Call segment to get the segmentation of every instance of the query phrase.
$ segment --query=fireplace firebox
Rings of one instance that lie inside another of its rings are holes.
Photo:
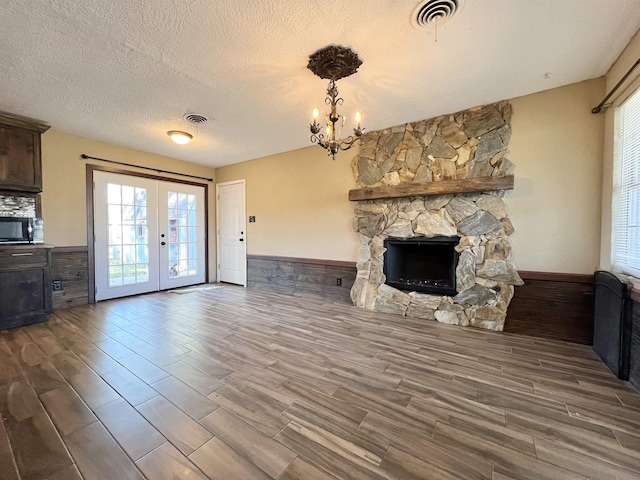
[[[416,237],[404,239],[389,238],[384,241],[385,248],[383,269],[386,279],[385,284],[401,290],[444,295],[453,295],[457,294],[456,285],[456,270],[459,254],[455,249],[459,242],[460,238],[456,236],[436,236],[432,237]]]

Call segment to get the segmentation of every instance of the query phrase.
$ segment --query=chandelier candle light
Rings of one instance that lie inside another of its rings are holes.
[[[343,99],[339,97],[339,93],[335,82],[340,79],[351,75],[356,72],[362,61],[354,51],[349,48],[335,45],[330,45],[310,55],[307,67],[316,75],[324,79],[329,79],[326,95],[325,103],[331,107],[331,112],[325,115],[326,134],[320,133],[322,127],[317,121],[319,112],[316,107],[313,111],[313,122],[309,126],[311,134],[310,140],[328,151],[328,153],[334,160],[339,150],[348,150],[362,137],[364,130],[361,126],[361,114],[356,112],[356,128],[352,129],[354,135],[342,140],[342,129],[345,123],[345,116],[337,113],[337,105],[343,104]],[[336,134],[336,128],[340,129]]]

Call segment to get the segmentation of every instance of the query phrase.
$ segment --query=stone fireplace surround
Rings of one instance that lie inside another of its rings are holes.
[[[350,293],[354,305],[366,309],[428,319],[450,324],[479,327],[499,331],[503,330],[507,307],[513,296],[515,285],[523,285],[513,262],[510,236],[514,229],[509,219],[504,190],[358,201],[356,205],[354,225],[361,242],[357,263],[357,276]],[[424,184],[431,182],[512,175],[515,166],[506,157],[511,131],[511,105],[505,101],[456,113],[369,133],[362,138],[359,156],[354,159],[354,172],[358,185],[363,188],[387,187]],[[402,291],[385,284],[383,265],[385,239],[442,236],[460,236],[456,249],[460,254],[456,275],[456,296],[446,296]]]

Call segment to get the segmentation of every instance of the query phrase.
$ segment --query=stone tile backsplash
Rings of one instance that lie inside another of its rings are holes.
[[[36,200],[35,196],[27,195],[0,193],[0,216],[9,217],[36,217]]]

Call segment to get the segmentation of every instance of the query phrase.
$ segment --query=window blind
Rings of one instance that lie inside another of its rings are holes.
[[[613,227],[612,231],[613,265],[617,270],[640,278],[640,89],[638,89],[621,105],[616,109],[615,122],[615,139],[613,201]]]

